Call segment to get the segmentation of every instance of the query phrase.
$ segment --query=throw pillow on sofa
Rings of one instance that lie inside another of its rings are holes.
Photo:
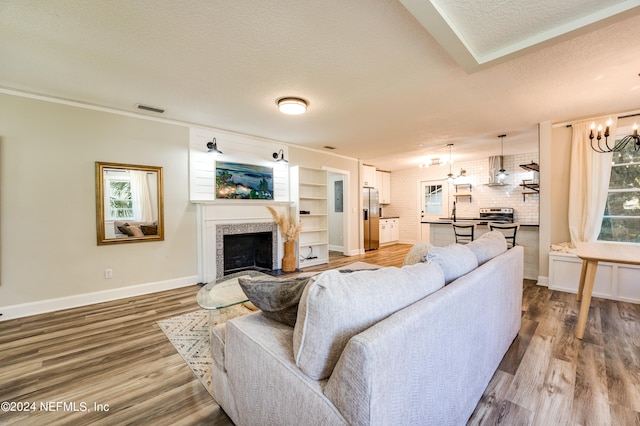
[[[304,289],[311,277],[301,278],[292,278],[280,279],[272,277],[240,277],[238,281],[247,298],[269,318],[292,327],[295,326],[297,315],[299,301]]]
[[[445,280],[445,284],[448,284],[459,277],[468,273],[478,267],[478,262],[474,253],[464,245],[458,244],[453,244],[446,247],[432,247],[425,256],[423,260],[431,263],[432,262],[438,264],[444,272]]]
[[[120,231],[128,236],[140,237],[144,236],[144,234],[140,227],[136,225],[132,225],[126,224],[122,226],[117,227]]]
[[[430,244],[422,241],[418,241],[420,242],[415,243],[409,251],[406,256],[404,260],[403,265],[410,265],[415,264],[421,262],[423,257],[429,250],[433,246]]]
[[[443,287],[444,283],[444,276],[441,268],[435,264],[419,263],[401,268],[393,267],[382,268],[374,271],[361,271],[345,274],[335,270],[326,271],[312,279],[304,290],[299,306],[298,317],[294,330],[293,341],[293,349],[295,362],[305,374],[314,379],[321,380],[330,376],[343,350],[350,338],[397,311],[425,297]]]
[[[480,237],[469,243],[465,246],[473,252],[477,259],[479,265],[484,263],[500,254],[506,252],[507,248],[507,243],[503,233],[497,231],[491,231],[481,235]]]

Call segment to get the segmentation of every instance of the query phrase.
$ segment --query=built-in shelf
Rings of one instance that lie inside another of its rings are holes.
[[[530,164],[524,164],[520,165],[520,167],[526,170],[537,172],[539,172],[539,165],[536,163],[532,161]]]
[[[457,201],[460,198],[468,198],[470,204],[472,201],[472,194],[471,196],[472,189],[472,185],[468,183],[464,183],[466,184],[454,184],[456,192],[456,193],[452,195],[454,196]],[[462,193],[458,193],[459,188],[461,190],[466,190],[467,192]]]
[[[526,201],[526,196],[529,195],[535,195],[539,194],[539,183],[535,182],[532,180],[524,180],[523,179],[522,184],[518,185],[523,188],[522,197],[523,195],[523,202]]]
[[[299,268],[328,263],[328,196],[327,172],[322,170],[296,166],[290,169],[291,183],[291,200],[295,206],[296,219],[303,223],[298,242]],[[310,214],[303,214],[302,211],[308,211]]]
[[[539,185],[538,181],[539,165],[533,161],[528,164],[521,164],[520,167],[525,170],[534,172],[534,176],[536,176],[536,179],[526,179],[522,181],[522,184],[518,185],[523,188],[522,197],[523,195],[523,202],[525,202],[528,195],[535,195],[539,194]]]

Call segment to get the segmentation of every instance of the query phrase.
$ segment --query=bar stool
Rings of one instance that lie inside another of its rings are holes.
[[[491,231],[495,230],[503,233],[507,242],[507,248],[510,249],[516,245],[516,235],[519,228],[521,224],[515,223],[503,223],[489,222],[488,226]]]
[[[456,243],[463,244],[467,244],[474,240],[474,233],[476,225],[474,223],[462,222],[452,222],[455,238]]]

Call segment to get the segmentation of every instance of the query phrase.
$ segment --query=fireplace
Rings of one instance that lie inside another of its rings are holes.
[[[216,224],[216,278],[241,270],[254,269],[269,271],[278,269],[277,263],[277,225],[273,222],[261,222],[257,223]]]
[[[224,269],[223,274],[226,275],[231,273],[249,269],[254,269],[271,271],[272,267],[272,237],[271,232],[261,232],[257,233],[241,234],[223,235],[223,261]]]

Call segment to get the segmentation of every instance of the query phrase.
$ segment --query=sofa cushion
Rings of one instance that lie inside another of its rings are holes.
[[[410,265],[415,264],[422,261],[423,257],[428,251],[432,246],[431,244],[421,241],[415,243],[406,255],[404,260],[403,265]]]
[[[211,353],[214,364],[215,363],[223,370],[225,369],[224,356],[225,345],[226,335],[226,323],[221,323],[209,328],[210,330]]]
[[[242,289],[247,296],[249,300],[269,318],[279,322],[294,327],[296,320],[299,300],[305,287],[311,278],[310,277],[281,279],[273,277],[240,277],[238,281]]]
[[[478,267],[478,262],[473,252],[465,246],[460,244],[453,244],[446,247],[432,247],[428,252],[426,256],[426,261],[438,264],[444,272],[445,280],[445,284],[448,284],[459,277],[468,273]]]
[[[476,257],[478,264],[482,264],[500,254],[506,252],[507,248],[507,243],[503,234],[498,231],[491,231],[481,235],[480,237],[469,243],[465,246],[473,252]]]
[[[304,290],[300,303],[293,338],[294,359],[303,372],[312,378],[319,380],[329,377],[343,350],[349,339],[382,319],[443,287],[444,283],[444,275],[442,269],[436,264],[420,263],[400,268],[393,267],[383,268],[373,271],[361,271],[345,274],[334,270],[326,271],[312,279]]]

